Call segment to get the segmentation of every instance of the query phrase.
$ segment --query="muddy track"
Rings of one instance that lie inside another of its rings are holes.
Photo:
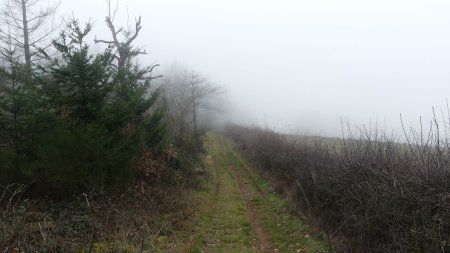
[[[240,174],[235,168],[230,161],[230,159],[225,150],[222,142],[221,144],[221,151],[223,156],[226,161],[228,168],[232,173],[237,184],[240,192],[241,197],[244,201],[247,215],[250,221],[253,232],[254,231],[256,238],[256,248],[261,252],[268,253],[275,252],[270,238],[262,225],[260,217],[258,213],[252,203],[253,196],[251,192],[248,190],[243,178]]]
[[[267,196],[267,192],[264,192],[261,188],[256,181],[256,180],[249,172],[247,167],[245,167],[244,170],[244,177],[245,177],[250,180],[250,181],[255,189],[257,190],[260,195],[265,197]],[[232,147],[231,150],[231,152],[233,156],[236,156],[235,152]]]

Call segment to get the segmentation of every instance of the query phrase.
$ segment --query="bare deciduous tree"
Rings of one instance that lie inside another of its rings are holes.
[[[115,57],[117,61],[116,69],[121,70],[128,62],[128,61],[136,56],[143,54],[147,54],[145,50],[132,46],[133,41],[137,38],[142,28],[141,21],[141,17],[135,19],[135,28],[119,28],[114,25],[115,20],[118,8],[118,0],[115,7],[113,11],[112,8],[111,0],[108,0],[108,14],[106,17],[105,21],[111,33],[112,39],[108,40],[99,39],[95,38],[94,43],[102,43],[106,44],[110,47],[115,48]],[[145,70],[149,75],[145,78],[149,80],[156,79],[162,76],[152,76],[151,74],[155,68],[159,66],[159,64],[155,64],[150,66]]]
[[[190,111],[190,94],[183,75],[175,70],[172,71],[166,75],[162,82],[162,98],[164,105],[168,108],[165,114],[166,115],[167,125],[170,126],[171,134],[177,141],[181,140],[185,134],[187,122]]]
[[[53,18],[57,10],[59,3],[45,7],[40,7],[42,4],[42,0],[6,0],[1,12],[0,21],[0,41],[4,44],[3,49],[9,50],[12,46],[18,51],[25,62],[27,68],[31,70],[33,58],[39,50],[47,48],[50,44],[48,41],[49,37],[56,28],[53,24],[48,25],[48,21]]]
[[[185,69],[185,74],[187,78],[187,84],[189,88],[191,99],[191,108],[193,127],[193,133],[195,138],[199,137],[198,136],[198,116],[200,108],[206,106],[204,103],[206,98],[209,97],[218,95],[224,92],[222,88],[218,86],[213,85],[210,81],[201,74],[193,70]]]
[[[162,97],[168,108],[166,115],[169,124],[175,139],[179,141],[185,138],[187,133],[188,128],[195,140],[198,139],[199,132],[198,127],[201,114],[205,110],[214,110],[215,108],[208,99],[219,95],[225,91],[222,88],[212,83],[200,73],[194,70],[176,65],[174,65],[166,75],[162,83]]]

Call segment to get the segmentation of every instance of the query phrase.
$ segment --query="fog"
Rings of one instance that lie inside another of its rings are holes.
[[[146,49],[149,54],[141,57],[143,63],[161,63],[161,69],[175,61],[191,66],[228,90],[228,117],[236,123],[266,125],[281,131],[305,131],[326,136],[341,135],[340,118],[356,125],[377,122],[384,127],[400,131],[400,112],[407,124],[418,122],[420,115],[430,119],[432,106],[446,109],[446,99],[450,93],[450,1],[426,0],[421,1],[407,0],[350,1],[316,0],[214,0],[120,0],[116,23],[126,24],[128,19],[132,25],[135,17],[141,15],[143,30],[136,43]],[[95,24],[94,33],[100,38],[110,38],[104,20],[107,10],[106,0],[63,0],[59,12],[62,16],[73,14],[82,21],[92,20]]]

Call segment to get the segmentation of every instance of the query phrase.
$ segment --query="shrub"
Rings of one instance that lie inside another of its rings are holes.
[[[93,26],[89,23],[82,27],[77,20],[69,20],[67,27],[53,43],[56,54],[51,56],[46,55],[47,61],[33,73],[25,72],[23,80],[10,76],[15,70],[0,72],[0,82],[4,78],[10,83],[5,86],[7,91],[15,92],[4,93],[0,88],[0,126],[7,126],[7,130],[0,129],[0,173],[5,184],[20,182],[26,184],[35,183],[33,190],[66,196],[90,190],[107,188],[119,191],[129,184],[137,174],[133,164],[143,149],[162,147],[165,135],[165,128],[162,122],[163,111],[155,106],[159,93],[151,90],[152,72],[155,66],[141,67],[135,59],[140,53],[128,42],[129,55],[119,51],[120,44],[111,45],[101,53],[91,55],[89,45],[84,41]],[[120,66],[115,64],[119,53],[121,61]],[[21,104],[17,103],[19,97]]]
[[[448,147],[444,146],[446,142],[438,141],[435,137],[424,143],[411,140],[409,144],[400,144],[397,140],[379,132],[362,132],[357,138],[350,133],[349,138],[338,141],[333,145],[325,145],[308,137],[302,139],[294,136],[279,134],[269,130],[243,128],[230,125],[226,132],[237,142],[239,147],[254,165],[267,174],[282,192],[290,198],[295,209],[311,220],[317,222],[330,238],[341,238],[340,249],[346,252],[448,252],[450,235],[449,166],[448,160],[450,156]]]
[[[94,125],[89,125],[75,128],[62,125],[61,124],[49,131],[45,137],[40,152],[40,175],[36,175],[59,191],[72,193],[75,192],[88,191],[94,188],[113,187],[117,190],[122,189],[130,183],[135,173],[131,163],[133,157],[136,152],[137,145],[127,138],[113,137],[106,130]]]

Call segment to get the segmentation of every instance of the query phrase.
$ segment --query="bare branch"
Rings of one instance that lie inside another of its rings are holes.
[[[36,48],[46,48],[49,43],[48,40],[49,36],[55,31],[57,26],[52,25],[51,29],[47,29],[46,25],[49,19],[54,16],[61,2],[60,1],[56,4],[35,10],[42,0],[6,0],[0,18],[0,25],[8,27],[13,31],[9,35],[4,32],[0,31],[0,41],[4,42],[3,48],[8,42],[6,41],[14,41],[14,43],[22,48],[25,63],[31,70],[32,60],[32,56],[37,54],[33,51]]]

